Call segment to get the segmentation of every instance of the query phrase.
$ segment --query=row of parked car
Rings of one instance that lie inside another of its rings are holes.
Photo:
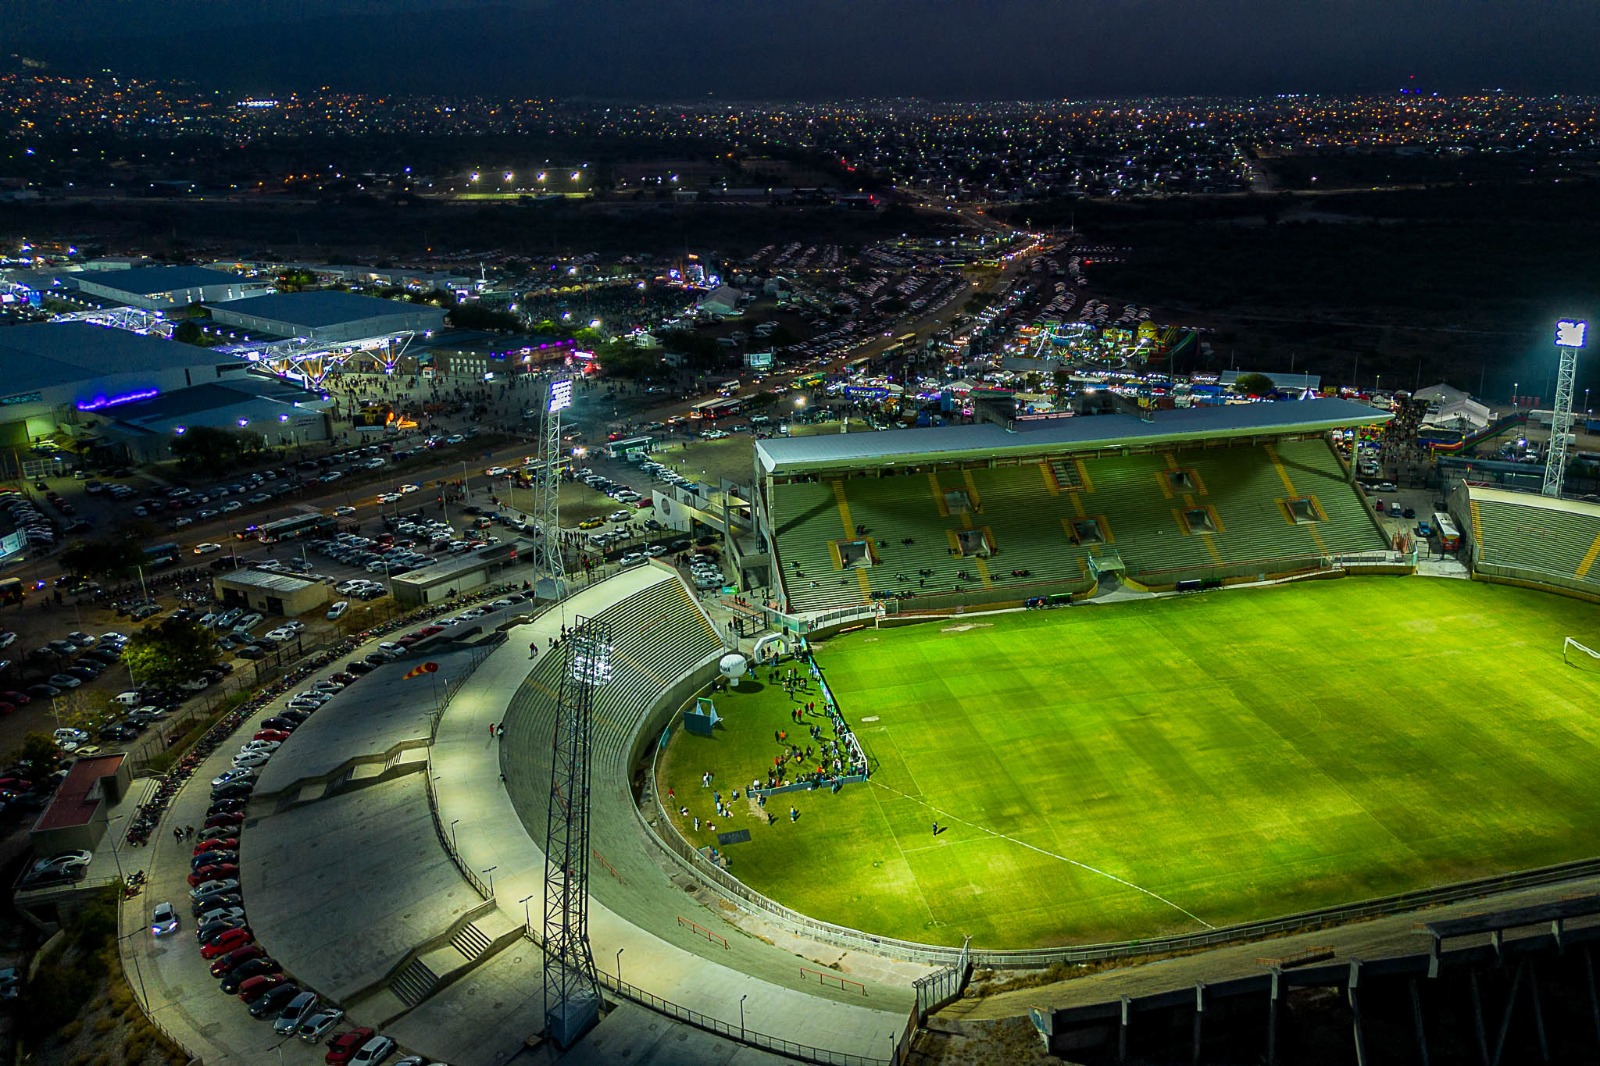
[[[26,700],[15,699],[16,694],[34,698],[53,698],[95,679],[118,663],[128,638],[121,633],[106,633],[99,639],[80,631],[73,631],[61,639],[51,641],[27,654],[26,661],[36,671],[23,677],[42,678],[20,689],[0,692],[0,713],[9,713]],[[0,661],[0,672],[8,670],[12,664],[8,661]],[[9,642],[14,642],[15,634],[9,634]],[[46,676],[44,671],[54,670]]]
[[[225,994],[237,995],[253,1018],[272,1018],[275,1034],[285,1039],[295,1037],[312,1044],[328,1041],[325,1061],[332,1066],[374,1066],[388,1059],[397,1048],[394,1040],[361,1026],[330,1036],[344,1018],[344,1010],[324,1002],[316,992],[297,985],[255,939],[247,919],[238,878],[240,831],[259,772],[305,720],[345,687],[346,681],[329,679],[293,696],[282,711],[268,718],[232,759],[233,767],[211,781],[212,804],[191,858],[190,895],[200,953]],[[152,913],[151,933],[158,937],[175,933],[181,925],[173,903],[159,903]],[[420,1057],[401,1060],[408,1066],[422,1066]]]
[[[14,525],[23,532],[28,545],[36,550],[47,550],[55,547],[59,539],[55,522],[23,494],[15,490],[0,490],[0,508],[4,508]]]

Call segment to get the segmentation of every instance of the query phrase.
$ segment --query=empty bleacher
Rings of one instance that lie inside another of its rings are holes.
[[[1131,577],[1257,564],[1270,573],[1273,561],[1382,550],[1385,538],[1344,477],[1344,471],[1324,439],[1309,439],[1268,446],[1242,445],[1039,462],[986,468],[893,473],[780,484],[773,489],[777,549],[792,610],[808,612],[868,602],[873,593],[898,594],[1014,586],[1033,596],[1044,583],[1083,589],[1090,580],[1090,554],[1115,551]],[[875,564],[863,570],[843,569],[834,541],[870,540]],[[960,531],[983,531],[993,544],[994,554],[984,559],[951,553]],[[1104,531],[1103,545],[1074,542],[1074,523],[1091,519]],[[1296,521],[1292,502],[1302,500],[1301,513],[1318,516],[1316,521]]]
[[[595,689],[593,719],[595,751],[603,751],[607,771],[624,781],[626,742],[640,715],[650,708],[671,684],[697,666],[721,654],[724,644],[680,580],[668,576],[597,614],[596,620],[610,624],[612,635],[612,681]],[[508,706],[507,726],[547,737],[552,727],[551,701],[559,689],[564,661],[563,649],[552,649],[541,658]],[[514,788],[537,790],[542,783],[535,780],[521,781],[519,773],[507,772]]]
[[[1473,556],[1476,568],[1493,576],[1514,576],[1536,581],[1550,580],[1563,586],[1600,592],[1600,505],[1474,486],[1470,488],[1469,515],[1460,515],[1474,545]]]

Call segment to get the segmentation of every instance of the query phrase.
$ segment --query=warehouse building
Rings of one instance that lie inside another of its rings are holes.
[[[404,608],[447,602],[461,594],[502,579],[497,575],[521,562],[531,562],[533,558],[532,546],[515,541],[439,560],[429,566],[393,577],[390,582],[393,598]]]
[[[0,447],[25,447],[38,438],[60,434],[74,438],[99,421],[98,414],[123,404],[248,372],[248,363],[204,348],[77,321],[73,323],[19,325],[0,330]]]
[[[445,310],[431,305],[406,303],[335,291],[317,291],[293,293],[280,293],[259,298],[207,304],[214,323],[247,331],[253,338],[300,338],[331,345],[406,332],[425,333],[444,329]]]
[[[274,291],[271,281],[264,279],[247,279],[240,276],[206,268],[182,266],[147,266],[123,270],[86,273],[77,276],[78,288],[84,295],[148,310],[161,310],[184,307],[193,304],[258,298]]]
[[[292,618],[323,607],[329,600],[329,587],[319,581],[305,579],[286,574],[257,570],[236,570],[221,574],[214,579],[214,594],[228,606],[246,607],[266,615],[279,615]]]
[[[148,399],[117,406],[107,413],[109,420],[101,429],[102,445],[112,451],[108,457],[119,463],[155,461],[170,458],[171,441],[189,429],[200,426],[259,433],[267,446],[296,446],[331,439],[328,411],[334,402],[322,394],[303,389],[280,379],[249,375],[234,375],[231,379],[209,383]]]

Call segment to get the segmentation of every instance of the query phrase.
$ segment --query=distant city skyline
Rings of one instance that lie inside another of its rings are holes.
[[[1451,94],[1499,89],[1516,93],[1600,93],[1600,74],[1589,53],[1600,32],[1600,8],[1577,0],[1470,0],[1423,7],[1370,0],[1314,0],[1292,4],[1262,0],[1103,0],[946,0],[942,2],[811,0],[753,4],[723,0],[617,0],[561,5],[547,0],[290,0],[286,2],[175,0],[13,0],[7,7],[7,53],[71,74],[104,67],[135,75],[186,78],[238,91],[285,91],[323,85],[354,90],[632,98],[823,99],[869,95],[1002,99],[1167,95],[1382,92],[1408,87]]]

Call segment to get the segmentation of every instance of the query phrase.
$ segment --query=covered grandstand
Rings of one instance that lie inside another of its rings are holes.
[[[1600,599],[1600,503],[1565,499],[1465,483],[1451,496],[1452,509],[1463,531],[1474,577],[1491,580],[1535,584]]]
[[[1336,557],[1383,551],[1390,546],[1326,438],[1331,430],[1382,423],[1392,416],[1362,404],[1330,399],[1165,412],[1157,422],[1122,414],[1005,427],[993,425],[758,441],[757,448],[758,507],[771,561],[770,586],[789,612],[808,614],[892,599],[909,608],[936,609],[1090,591],[1103,581],[1125,579],[1150,588],[1183,587],[1188,583],[1251,579],[1325,567]]]

